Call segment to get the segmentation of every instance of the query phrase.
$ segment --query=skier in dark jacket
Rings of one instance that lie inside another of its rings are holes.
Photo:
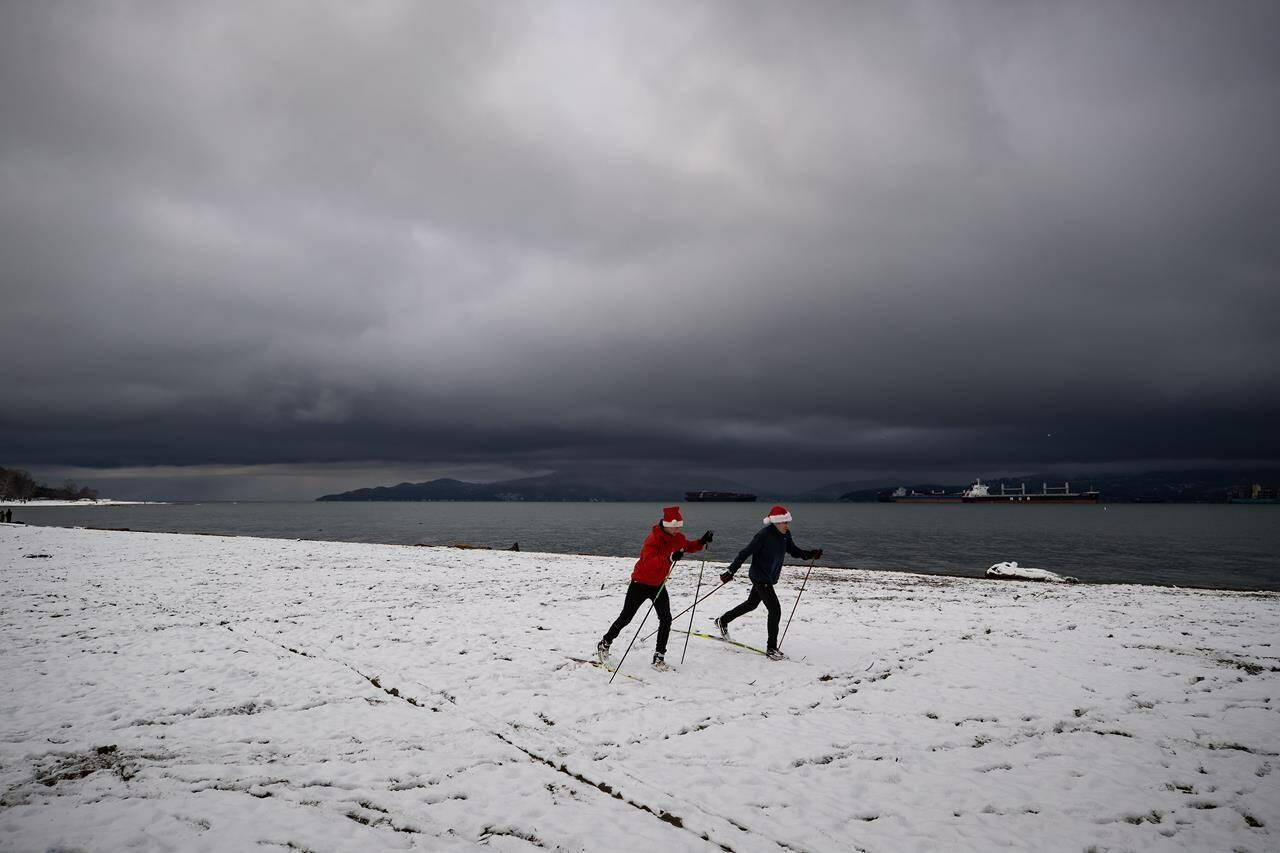
[[[752,582],[752,589],[746,601],[715,619],[714,623],[723,639],[730,640],[728,626],[736,618],[754,610],[763,602],[768,610],[768,642],[766,655],[775,661],[785,657],[777,646],[781,607],[773,587],[779,580],[785,555],[789,554],[797,559],[816,560],[823,555],[822,549],[804,550],[796,546],[789,530],[792,515],[783,506],[774,506],[763,520],[764,526],[737,556],[719,578],[727,584],[744,562],[750,557],[749,577]]]
[[[597,646],[597,655],[601,662],[605,662],[612,642],[630,621],[645,601],[652,600],[659,619],[659,627],[652,664],[655,669],[664,670],[670,668],[665,664],[664,657],[671,624],[671,616],[668,596],[663,585],[674,564],[686,554],[699,551],[713,540],[713,532],[708,530],[697,540],[687,540],[680,531],[683,521],[678,505],[664,508],[662,521],[653,527],[642,547],[641,553],[632,573],[622,610]]]

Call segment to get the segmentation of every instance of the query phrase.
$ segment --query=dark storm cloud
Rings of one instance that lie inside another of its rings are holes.
[[[693,462],[710,467],[843,469],[1167,459],[1278,458],[1280,286],[1280,177],[1272,153],[1280,134],[1280,13],[1272,3],[873,4],[424,5],[420,4],[7,4],[0,14],[0,322],[7,376],[0,439],[10,462],[89,466],[391,461],[545,467],[605,460]]]

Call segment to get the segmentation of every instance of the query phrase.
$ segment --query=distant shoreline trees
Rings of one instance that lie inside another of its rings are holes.
[[[24,500],[47,499],[68,500],[95,499],[99,496],[97,490],[84,486],[79,486],[70,479],[65,480],[61,488],[51,487],[42,483],[38,483],[24,470],[0,467],[0,500]]]

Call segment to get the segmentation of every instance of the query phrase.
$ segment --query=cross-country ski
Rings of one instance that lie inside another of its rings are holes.
[[[763,649],[730,639],[726,639],[718,635],[695,631],[691,632],[685,631],[679,631],[690,636],[715,641],[727,645],[735,647],[761,655],[767,656],[767,650]]]
[[[568,656],[568,660],[582,664],[587,664],[610,673],[616,673],[617,667],[598,659],[581,658],[572,656]],[[623,677],[629,680],[636,681],[643,681],[639,677],[628,673],[622,673]]]

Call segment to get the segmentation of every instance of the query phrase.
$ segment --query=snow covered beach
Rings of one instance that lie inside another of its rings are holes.
[[[1132,586],[1056,585],[856,571],[814,571],[784,646],[793,659],[777,663],[715,641],[693,638],[681,666],[682,634],[674,633],[668,657],[678,671],[658,674],[645,666],[652,640],[628,659],[623,679],[582,663],[620,605],[631,559],[11,526],[0,526],[0,565],[6,589],[0,621],[0,849],[363,850],[385,849],[614,850],[1266,850],[1278,847],[1280,750],[1280,596]],[[697,629],[747,593],[740,580],[698,607]],[[690,560],[671,584],[676,610],[690,602],[698,563]],[[758,645],[764,634],[763,610],[734,623],[736,637]],[[778,591],[789,612],[803,569],[790,566]]]
[[[129,506],[142,505],[157,505],[165,503],[158,501],[136,501],[109,499],[97,499],[85,498],[72,500],[56,499],[41,499],[28,500],[6,499],[0,499],[0,507],[19,507],[25,509],[59,507]]]

